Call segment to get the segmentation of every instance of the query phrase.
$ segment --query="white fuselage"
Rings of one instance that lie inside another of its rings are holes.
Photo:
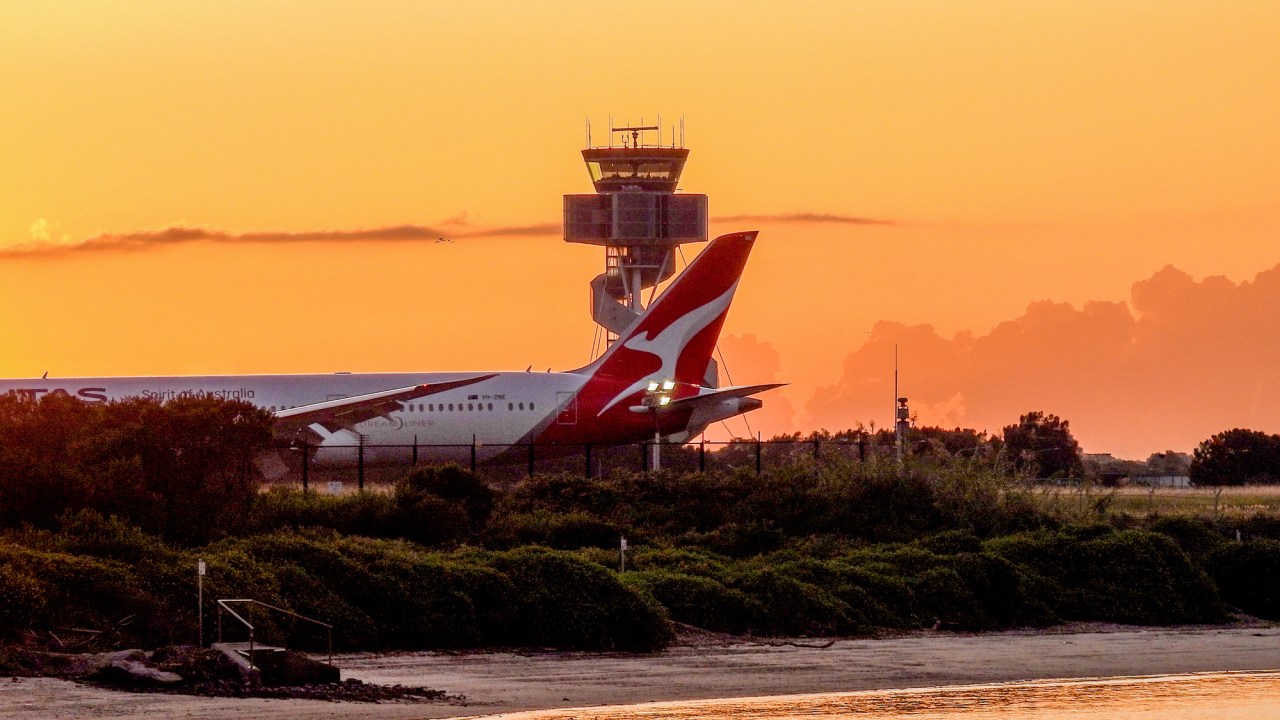
[[[579,390],[588,378],[576,373],[500,372],[481,382],[400,403],[400,410],[354,425],[354,431],[340,430],[323,439],[317,462],[340,461],[352,454],[348,449],[364,443],[369,462],[406,456],[416,444],[422,453],[444,457],[468,456],[473,442],[479,446],[482,458],[492,457],[512,443],[525,442],[538,428],[550,422],[577,423],[572,413],[559,413],[559,408]],[[20,380],[0,380],[0,394],[15,394],[32,399],[59,392],[93,403],[133,397],[164,401],[184,397],[212,397],[241,400],[272,412],[402,387],[445,382],[472,377],[477,373],[341,373],[333,374],[79,378]]]

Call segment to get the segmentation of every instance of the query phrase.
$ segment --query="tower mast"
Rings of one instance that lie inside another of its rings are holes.
[[[605,271],[592,281],[591,310],[593,319],[607,331],[610,343],[644,310],[643,293],[675,274],[674,250],[684,243],[708,241],[708,200],[705,194],[677,193],[679,180],[690,150],[677,143],[674,131],[670,146],[649,142],[652,133],[660,133],[660,125],[634,125],[614,127],[611,118],[608,146],[591,147],[588,129],[588,146],[581,151],[596,193],[564,195],[564,241],[604,246]],[[708,386],[717,386],[714,361],[708,369]]]

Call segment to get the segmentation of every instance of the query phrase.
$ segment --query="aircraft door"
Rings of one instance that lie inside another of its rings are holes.
[[[557,405],[558,409],[557,422],[558,425],[576,425],[577,419],[577,413],[576,392],[557,392]]]

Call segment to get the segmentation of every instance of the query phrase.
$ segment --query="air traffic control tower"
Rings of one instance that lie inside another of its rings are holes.
[[[596,193],[564,195],[564,241],[599,245],[605,248],[605,271],[591,282],[592,318],[607,331],[609,343],[625,330],[644,308],[643,293],[669,278],[675,271],[674,251],[682,244],[708,241],[708,196],[677,192],[680,176],[690,151],[683,146],[683,130],[679,144],[662,145],[659,126],[610,127],[608,147],[591,147],[589,129],[583,157],[595,188]],[[716,387],[714,362],[708,371],[707,386]],[[658,133],[658,144],[646,144],[647,133]]]

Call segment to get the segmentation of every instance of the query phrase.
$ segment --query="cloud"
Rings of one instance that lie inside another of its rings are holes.
[[[125,233],[105,233],[76,242],[54,242],[50,235],[57,228],[40,219],[31,228],[32,241],[25,243],[0,247],[0,259],[60,257],[88,253],[138,251],[162,247],[202,242],[237,244],[404,242],[436,242],[442,240],[496,237],[533,237],[558,235],[562,230],[560,224],[545,224],[489,228],[473,226],[466,222],[465,214],[444,221],[435,226],[407,225],[388,226],[368,229],[307,231],[300,232],[262,231],[236,233],[178,225],[152,231],[137,231]]]
[[[752,334],[721,336],[718,345],[723,363],[719,370],[721,386],[728,385],[735,380],[741,384],[749,384],[781,382],[782,368],[780,353],[768,342],[761,340]],[[786,432],[795,427],[795,408],[782,389],[768,392],[759,397],[764,403],[762,408],[749,414],[747,422],[756,429],[764,429],[766,435]],[[731,430],[739,436],[751,436],[750,432],[743,432],[741,421],[733,420]]]
[[[750,214],[723,216],[712,218],[713,222],[756,222],[779,223],[832,224],[859,225],[895,225],[900,223],[892,220],[824,213],[784,213],[782,214]]]
[[[288,232],[282,231],[258,231],[235,233],[206,228],[176,225],[160,229],[118,233],[110,232],[73,242],[67,234],[56,238],[58,226],[44,219],[37,220],[31,225],[29,242],[0,246],[0,259],[53,258],[99,252],[129,252],[199,242],[239,244],[402,242],[436,242],[440,240],[561,236],[563,226],[559,222],[511,226],[487,227],[471,225],[465,212],[432,226],[408,225],[386,226],[368,229]],[[820,223],[862,225],[894,225],[893,221],[844,215],[813,213],[793,213],[766,215],[735,215],[713,218],[717,222]]]
[[[929,326],[879,321],[865,344],[846,356],[841,379],[818,389],[805,406],[813,427],[845,428],[874,418],[884,425],[889,419],[892,396],[894,345],[899,347],[902,395],[908,396],[921,424],[972,427],[996,432],[1030,410],[1044,410],[1068,419],[1085,448],[1139,456],[1166,449],[1186,451],[1213,433],[1236,426],[1276,432],[1280,427],[1280,274],[1280,265],[1239,284],[1219,276],[1198,280],[1170,266],[1133,285],[1129,302],[1087,302],[1081,307],[1046,301],[1031,303],[1020,317],[1001,323],[982,337],[963,332],[946,339]]]
[[[32,244],[54,245],[60,242],[64,244],[70,242],[70,236],[64,233],[60,233],[59,225],[44,218],[40,218],[33,222],[29,230]]]

